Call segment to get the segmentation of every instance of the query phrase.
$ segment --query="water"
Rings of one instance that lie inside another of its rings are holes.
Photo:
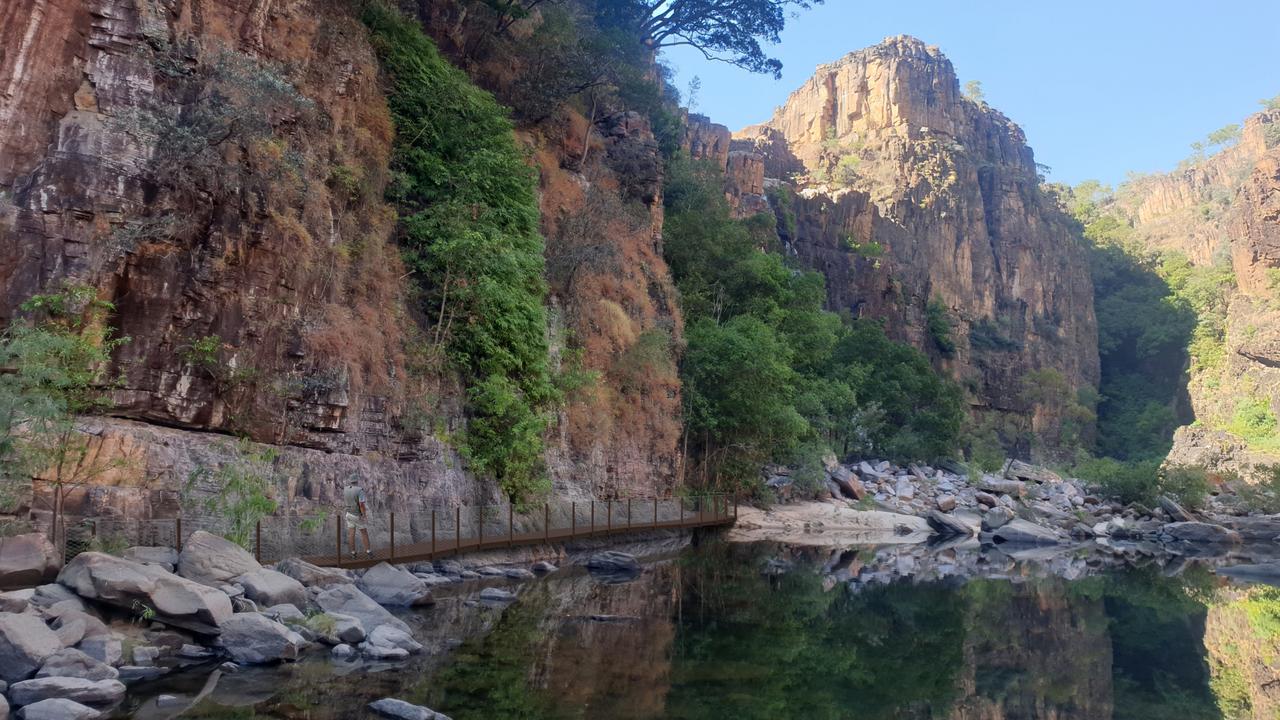
[[[956,720],[1276,718],[1280,703],[1280,590],[1227,585],[1200,563],[1115,567],[1089,555],[1038,553],[1024,560],[997,554],[915,548],[792,548],[766,543],[736,546],[713,540],[654,564],[634,583],[605,585],[571,570],[522,587],[519,601],[505,608],[478,607],[457,596],[409,618],[431,652],[404,665],[339,665],[322,658],[212,677],[207,668],[135,690],[119,716],[170,717],[194,702],[183,718],[347,718],[364,716],[366,703],[388,695],[426,705],[460,720],[607,718],[853,718],[948,718]],[[157,707],[160,693],[176,696]]]

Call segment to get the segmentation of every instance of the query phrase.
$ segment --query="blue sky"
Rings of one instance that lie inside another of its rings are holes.
[[[691,48],[676,48],[665,56],[676,69],[681,92],[695,75],[701,79],[697,110],[734,129],[763,120],[821,64],[892,35],[909,34],[940,47],[954,65],[962,83],[980,79],[988,102],[1022,126],[1039,162],[1052,167],[1051,180],[1072,183],[1091,178],[1117,184],[1130,170],[1144,172],[1169,170],[1190,153],[1190,143],[1259,109],[1259,99],[1280,94],[1280,2],[1205,2],[1132,0],[1049,2],[1044,0],[967,2],[935,0],[830,0],[792,20],[773,54],[785,63],[781,81],[707,61]]]

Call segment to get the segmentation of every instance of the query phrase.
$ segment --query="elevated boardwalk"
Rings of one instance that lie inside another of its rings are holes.
[[[304,560],[316,565],[349,568],[367,568],[382,562],[400,563],[432,560],[476,551],[498,549],[657,530],[686,529],[732,525],[737,517],[737,499],[726,495],[709,495],[676,502],[679,507],[678,517],[667,517],[659,511],[659,501],[655,499],[636,499],[599,503],[601,512],[597,514],[597,502],[591,502],[588,523],[578,523],[578,503],[569,513],[567,526],[559,526],[552,520],[549,505],[545,505],[540,528],[522,530],[516,526],[514,509],[508,505],[505,532],[486,533],[484,521],[476,524],[476,531],[468,535],[463,528],[462,508],[454,508],[453,517],[442,518],[435,511],[431,515],[430,539],[407,543],[396,543],[395,514],[390,514],[389,533],[390,542],[365,554],[363,541],[357,538],[357,546],[362,550],[354,553],[350,547],[350,529],[343,526],[339,517],[334,542],[335,553],[306,556]],[[625,517],[620,508],[615,518],[615,507],[626,507]],[[641,509],[653,507],[651,516]]]

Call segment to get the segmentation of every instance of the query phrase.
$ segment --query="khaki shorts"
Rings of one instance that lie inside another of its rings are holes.
[[[361,530],[367,529],[367,526],[364,520],[358,515],[349,512],[345,514],[344,523],[348,529]]]

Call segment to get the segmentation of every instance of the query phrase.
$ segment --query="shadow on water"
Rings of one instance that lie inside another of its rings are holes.
[[[1224,587],[1203,566],[1096,568],[1082,577],[1065,565],[979,557],[976,577],[972,557],[950,551],[910,560],[900,549],[829,549],[710,543],[651,566],[632,584],[606,584],[573,572],[523,586],[518,601],[501,609],[452,598],[410,618],[432,652],[403,666],[336,665],[321,657],[278,668],[247,669],[215,680],[196,672],[135,692],[121,716],[168,717],[154,701],[159,692],[190,699],[206,693],[183,718],[343,718],[364,716],[366,703],[388,695],[426,705],[460,720],[604,718],[736,718],[1013,720],[1017,718],[1057,720],[1272,717],[1280,704],[1280,682],[1266,664],[1280,652],[1280,589]]]

